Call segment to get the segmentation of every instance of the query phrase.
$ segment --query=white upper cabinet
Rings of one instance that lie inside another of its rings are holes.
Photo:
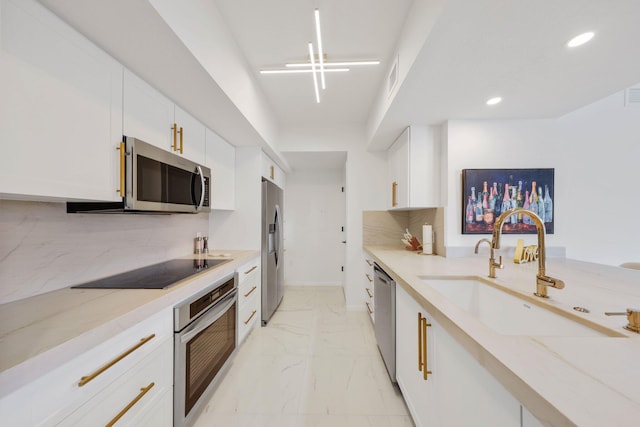
[[[2,132],[0,163],[0,197],[32,200],[48,199],[118,201],[118,153],[116,149],[122,136],[122,66],[38,3],[27,0],[2,0],[0,12],[0,128]]]
[[[205,165],[211,169],[212,176],[211,191],[211,208],[219,210],[235,210],[235,164],[236,154],[235,147],[228,143],[214,132],[207,128],[206,131],[206,160]]]
[[[439,166],[440,162],[439,133],[436,128],[428,126],[411,126],[406,129],[391,146],[388,151],[389,209],[404,209],[436,207],[440,205],[439,194]]]
[[[172,150],[173,141],[172,128],[174,121],[174,103],[130,71],[125,68],[124,73],[124,113],[123,132],[126,136],[136,138],[166,150]]]
[[[182,155],[187,158],[201,164],[205,162],[206,144],[206,127],[199,121],[175,104],[175,117],[174,122],[178,128],[177,131],[177,146],[174,151],[178,154]]]
[[[279,166],[267,155],[263,151],[262,156],[262,176],[270,181],[274,183],[279,187],[284,189],[285,183],[285,174]]]
[[[205,163],[205,126],[154,88],[131,72],[125,69],[124,76],[124,135],[136,138],[199,163]]]

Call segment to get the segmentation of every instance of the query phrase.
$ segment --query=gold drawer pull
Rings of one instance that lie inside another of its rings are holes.
[[[422,339],[422,316],[420,312],[418,312],[418,366],[418,371],[422,371],[423,358],[422,353],[423,348]]]
[[[141,339],[140,342],[135,345],[111,361],[89,375],[81,377],[81,378],[77,386],[81,387],[85,385],[98,376],[117,363],[149,341],[155,337],[155,333],[149,336]]]
[[[120,142],[119,146],[116,149],[120,151],[119,158],[120,162],[120,166],[119,175],[120,186],[118,190],[115,190],[119,193],[120,197],[125,197],[125,150],[126,150],[124,142]]]
[[[247,325],[251,320],[253,318],[257,311],[255,310],[254,309],[251,315],[250,315],[248,319],[244,321],[244,324]]]
[[[257,264],[256,266],[254,266],[247,271],[244,272],[245,275],[250,273],[256,269],[257,268]]]
[[[369,314],[373,314],[373,311],[370,306],[368,302],[365,302],[366,305],[368,310]]]
[[[369,297],[369,298],[373,298],[373,297],[372,293],[371,293],[369,288],[365,288],[367,293]]]
[[[373,264],[370,260],[366,259],[365,258],[366,263],[371,267],[373,267]]]
[[[254,286],[248,293],[244,294],[245,299],[247,297],[257,289],[257,286]]]
[[[148,386],[140,389],[141,391],[130,403],[111,420],[105,427],[111,427],[123,416],[155,385],[152,381]]]
[[[432,371],[428,370],[427,351],[428,351],[427,340],[427,327],[432,326],[427,321],[426,317],[422,317],[420,312],[418,313],[419,319],[419,346],[421,350],[419,348],[419,354],[421,351],[421,361],[419,361],[419,366],[423,372],[423,376],[424,380],[428,380],[428,374],[432,374]]]
[[[369,274],[365,274],[365,275],[369,282],[373,282],[373,280]]]

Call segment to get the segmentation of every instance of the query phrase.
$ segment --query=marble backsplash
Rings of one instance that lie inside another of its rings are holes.
[[[430,208],[426,209],[403,211],[363,211],[363,245],[388,246],[401,248],[405,247],[400,240],[407,229],[422,242],[422,224],[432,224],[434,233],[434,254],[445,255],[444,238],[444,208]]]
[[[208,215],[191,215],[185,214],[163,215],[111,214],[67,214],[65,203],[32,202],[0,200],[0,304],[29,297],[162,261],[187,255],[193,252],[193,239],[198,231],[206,235],[208,231]]]

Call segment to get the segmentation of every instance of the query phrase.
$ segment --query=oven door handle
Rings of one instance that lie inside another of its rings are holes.
[[[180,342],[183,344],[208,327],[215,322],[226,313],[229,308],[236,302],[237,289],[235,289],[216,305],[209,309],[209,311],[190,326],[186,328],[184,332],[181,333]]]

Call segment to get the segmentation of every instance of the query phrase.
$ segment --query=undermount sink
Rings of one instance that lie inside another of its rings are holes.
[[[498,288],[493,284],[476,277],[434,278],[427,276],[421,276],[422,281],[452,302],[476,318],[486,326],[500,334],[509,335],[582,337],[611,336],[619,337],[624,335],[595,326],[589,326],[540,306],[534,302],[511,294]]]

